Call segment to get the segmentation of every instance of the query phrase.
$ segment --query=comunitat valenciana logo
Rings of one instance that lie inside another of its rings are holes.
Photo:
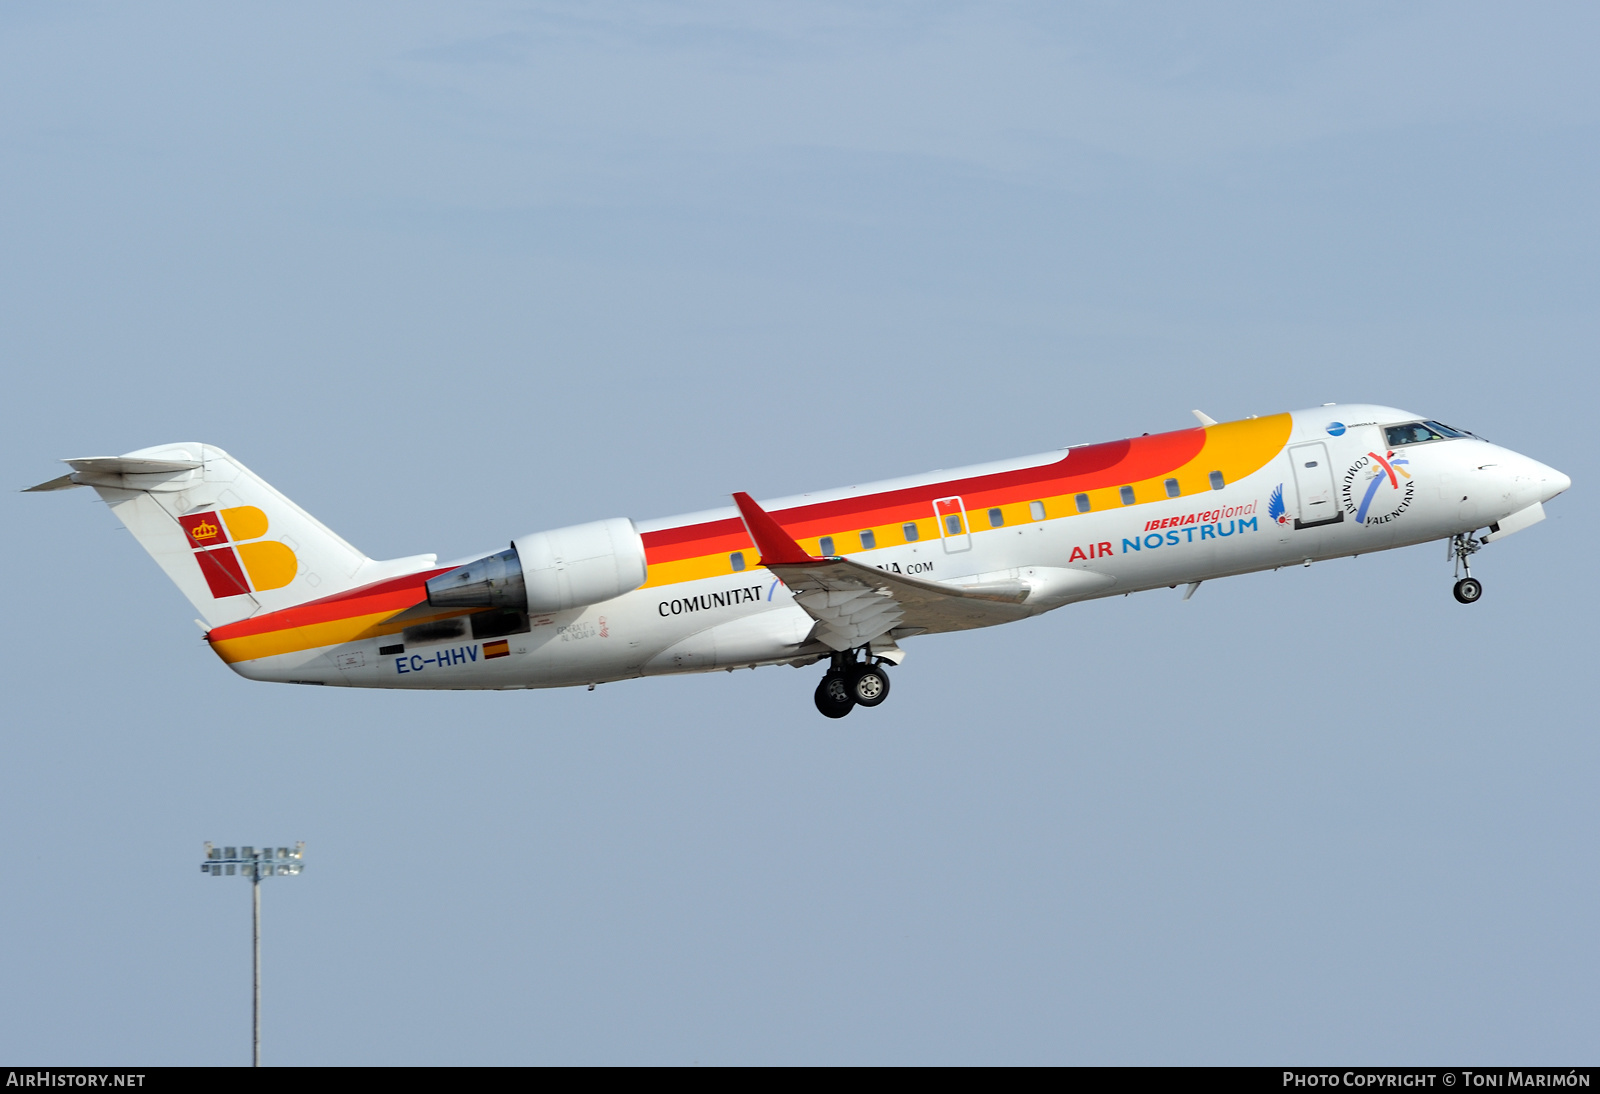
[[[1359,523],[1371,526],[1384,524],[1398,518],[1414,500],[1416,488],[1415,483],[1406,468],[1410,462],[1403,455],[1398,456],[1390,449],[1384,456],[1372,451],[1360,458],[1346,471],[1340,486],[1341,501],[1346,511]]]
[[[284,543],[263,539],[269,529],[269,520],[262,510],[252,505],[178,516],[213,597],[217,599],[280,588],[288,585],[297,574],[298,560],[292,549]]]

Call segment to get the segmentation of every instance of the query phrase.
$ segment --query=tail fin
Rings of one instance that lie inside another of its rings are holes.
[[[93,488],[213,627],[280,609],[431,566],[433,554],[379,562],[365,556],[220,448],[191,442],[144,449],[121,456],[65,460],[73,473],[31,489],[49,491],[83,484]]]

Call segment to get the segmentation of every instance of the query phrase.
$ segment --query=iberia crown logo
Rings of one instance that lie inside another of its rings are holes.
[[[280,542],[263,539],[270,527],[266,514],[256,506],[240,506],[178,517],[213,597],[218,599],[286,587],[297,574],[298,560],[291,548]]]

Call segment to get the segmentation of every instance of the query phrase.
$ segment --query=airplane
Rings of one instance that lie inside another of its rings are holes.
[[[1382,405],[1329,403],[1321,407],[1220,423],[1195,410],[1196,427],[765,502],[735,492],[732,506],[664,519],[614,518],[518,536],[503,550],[441,566],[433,553],[382,561],[365,556],[221,449],[204,443],[169,444],[111,457],[67,459],[71,471],[31,491],[92,487],[199,611],[205,639],[221,660],[247,679],[316,685],[424,689],[515,689],[597,685],[636,677],[827,662],[813,701],[831,719],[883,703],[909,637],[1015,622],[1081,601],[1185,584],[1184,600],[1213,578],[1447,540],[1457,602],[1472,604],[1483,594],[1469,561],[1480,548],[1544,519],[1544,504],[1570,487],[1568,475],[1437,420]]]

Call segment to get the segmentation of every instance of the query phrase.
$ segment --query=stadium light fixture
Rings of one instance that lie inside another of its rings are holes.
[[[202,873],[215,877],[228,876],[244,876],[252,881],[252,946],[253,968],[252,1066],[260,1067],[260,975],[261,967],[260,944],[260,882],[264,877],[297,875],[303,870],[304,841],[297,842],[293,847],[216,846],[208,840],[204,845],[205,857],[200,866]]]

